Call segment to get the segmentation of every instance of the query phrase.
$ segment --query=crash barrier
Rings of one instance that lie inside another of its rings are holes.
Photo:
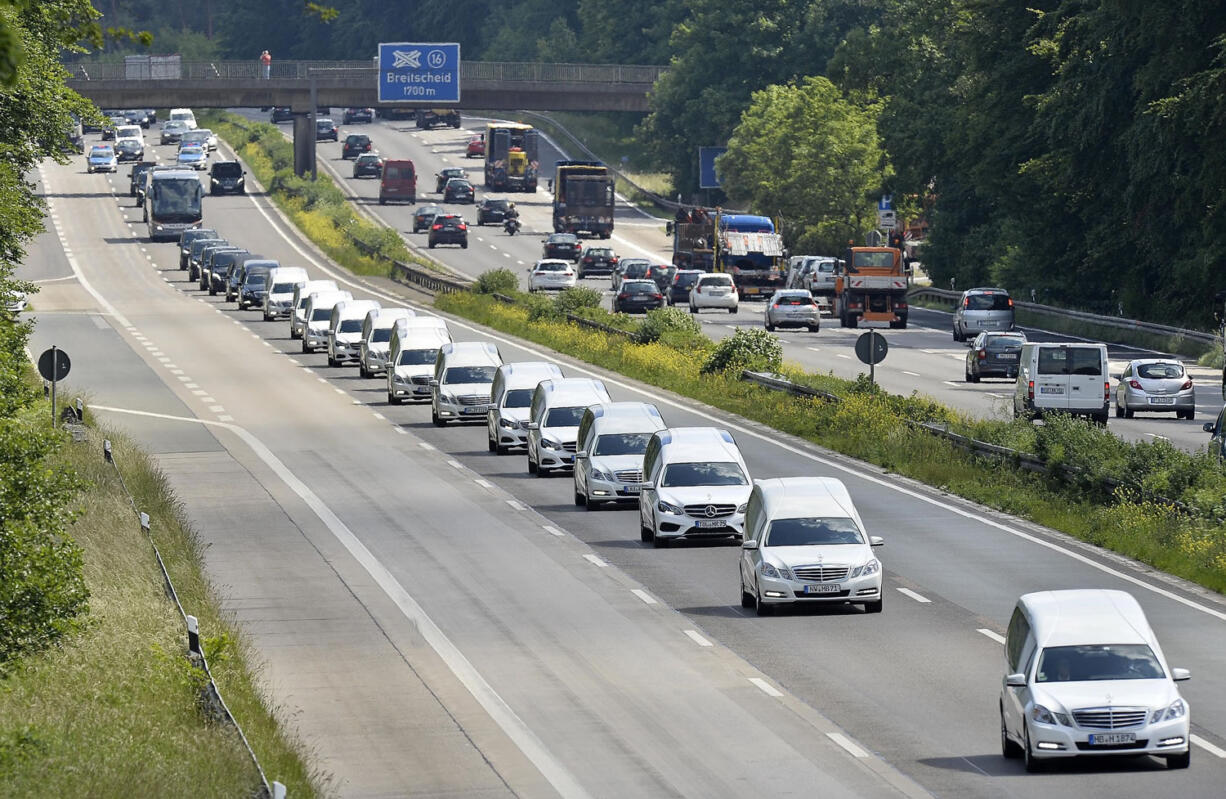
[[[286,789],[284,785],[276,781],[270,783],[262,766],[237,719],[233,716],[212,676],[201,642],[198,620],[195,616],[187,614],[181,603],[160,551],[151,533],[152,521],[148,513],[140,511],[133,496],[126,485],[115,458],[111,442],[103,440],[103,456],[107,464],[111,464],[123,490],[126,495],[143,532],[149,541],[156,561],[162,573],[166,594],[174,603],[182,618],[187,639],[187,657],[190,662],[204,674],[205,682],[201,689],[201,703],[206,712],[215,720],[232,725],[256,769],[259,779],[257,795],[265,799],[286,799]],[[78,399],[76,415],[78,425],[83,415],[83,406]]]
[[[442,294],[468,290],[472,286],[471,282],[453,278],[391,258],[372,245],[353,234],[351,230],[345,228],[343,232],[348,240],[361,252],[369,257],[388,263],[392,269],[392,277],[400,282],[414,285],[434,294]]]
[[[958,448],[971,454],[1010,463],[1026,471],[1048,474],[1069,483],[1084,479],[1083,469],[1065,464],[1051,464],[1042,458],[1033,454],[981,441],[954,432],[945,425],[906,419],[907,426],[946,440]],[[794,383],[782,375],[744,370],[740,376],[741,380],[800,397],[814,398],[833,403],[842,401],[838,395]],[[1098,477],[1098,488],[1109,494],[1121,488],[1134,492],[1148,501],[1172,507],[1186,514],[1195,515],[1196,511],[1182,502],[1154,494],[1138,484],[1121,481],[1110,477]]]
[[[562,313],[563,317],[568,321],[579,326],[632,340],[636,339],[636,333],[607,325],[569,313]],[[520,302],[511,296],[493,292],[492,296],[497,300],[506,304],[516,305]]]

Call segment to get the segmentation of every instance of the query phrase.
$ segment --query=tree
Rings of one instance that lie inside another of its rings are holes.
[[[877,132],[877,120],[881,106],[879,102],[849,100],[825,77],[806,77],[798,83],[772,86],[756,92],[728,141],[729,150],[715,162],[725,191],[735,200],[743,200],[762,213],[783,217],[785,241],[794,249],[807,252],[839,253],[849,240],[861,242],[865,234],[876,226],[875,200],[890,172]]]

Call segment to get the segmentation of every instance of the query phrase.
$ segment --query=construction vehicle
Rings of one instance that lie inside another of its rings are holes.
[[[553,184],[553,225],[555,233],[587,233],[605,239],[610,238],[614,225],[614,182],[606,165],[595,161],[558,161],[555,165]]]
[[[485,163],[485,188],[489,191],[516,191],[535,192],[537,188],[539,168],[538,145],[539,134],[532,126],[520,123],[491,122],[487,124]]]
[[[717,209],[712,213],[700,212],[700,221],[676,222],[672,225],[674,241],[673,263],[679,268],[728,273],[732,276],[741,299],[768,299],[775,291],[784,287],[786,275],[786,257],[781,237],[770,217],[742,214],[726,214]]]
[[[839,318],[842,328],[856,328],[860,322],[888,322],[891,329],[906,329],[908,310],[907,295],[910,285],[910,270],[904,263],[901,251],[896,247],[849,247],[841,264],[837,265],[833,300],[835,316]]]

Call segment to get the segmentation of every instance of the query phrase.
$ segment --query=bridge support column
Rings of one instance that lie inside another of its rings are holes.
[[[314,175],[316,163],[316,144],[314,118],[313,112],[295,112],[293,114],[293,133],[294,171],[297,176],[303,177],[309,174]]]

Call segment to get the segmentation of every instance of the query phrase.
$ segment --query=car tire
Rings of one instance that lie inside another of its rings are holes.
[[[1024,736],[1023,750],[1022,754],[1025,766],[1025,770],[1029,773],[1040,773],[1043,769],[1043,762],[1034,756],[1027,725],[1023,722]]]
[[[314,352],[313,348],[308,346],[304,338],[303,337],[302,348],[302,352],[305,354],[310,354]]]
[[[815,333],[819,332],[820,330],[820,326],[815,325],[813,326],[808,326],[808,332]]]
[[[438,415],[436,410],[432,408],[431,414],[432,420],[433,425],[437,427],[441,427],[445,426],[445,421],[440,417]]]
[[[653,547],[657,549],[664,549],[669,548],[670,540],[667,538],[652,534],[652,539]]]
[[[868,602],[863,605],[865,613],[882,613],[884,600],[883,597],[874,602]]]
[[[573,491],[573,497],[575,506],[579,507],[583,507],[587,505],[587,499],[585,495],[577,491]],[[589,510],[592,508],[586,508]]]
[[[539,469],[538,465],[534,462],[533,462],[529,454],[527,461],[527,470],[528,474],[534,475],[538,474]]]
[[[359,359],[359,374],[361,378],[368,378],[372,376],[366,369],[363,363]]]
[[[389,405],[398,405],[402,403],[402,399],[390,393],[387,396],[387,400]]]
[[[732,306],[734,307],[728,309],[729,313],[734,315],[738,312],[738,307],[736,306]]]
[[[1189,420],[1193,420],[1195,417],[1195,409],[1190,409],[1183,414],[1183,418]]]
[[[1116,418],[1124,418],[1124,411],[1121,405],[1117,402],[1115,408],[1115,414]]]
[[[640,539],[642,543],[651,543],[654,539],[654,532],[646,526],[642,525],[640,520]]]
[[[1188,751],[1182,754],[1168,756],[1166,759],[1168,769],[1187,769],[1190,765],[1190,759],[1191,751],[1189,746]]]
[[[755,600],[754,596],[745,590],[745,587],[742,579],[740,584],[741,602],[741,607],[747,609],[752,609],[755,605]]]
[[[461,243],[461,249],[467,249],[467,248],[468,245],[466,241]]]
[[[1008,737],[1003,710],[1003,706],[1000,709],[1000,723],[1001,753],[1003,758],[1008,759],[1015,759],[1021,754],[1019,746]]]
[[[1124,415],[1125,418],[1130,419],[1134,418],[1135,413],[1133,410],[1129,409],[1125,406]]]
[[[489,452],[496,452],[497,446],[496,441],[488,435],[488,428],[487,430],[487,448]]]
[[[763,617],[772,615],[774,609],[768,604],[763,602],[760,589],[755,591],[754,600],[754,606],[755,614],[760,617]]]
[[[775,332],[777,326],[766,322],[765,327],[766,331],[771,332]]]

